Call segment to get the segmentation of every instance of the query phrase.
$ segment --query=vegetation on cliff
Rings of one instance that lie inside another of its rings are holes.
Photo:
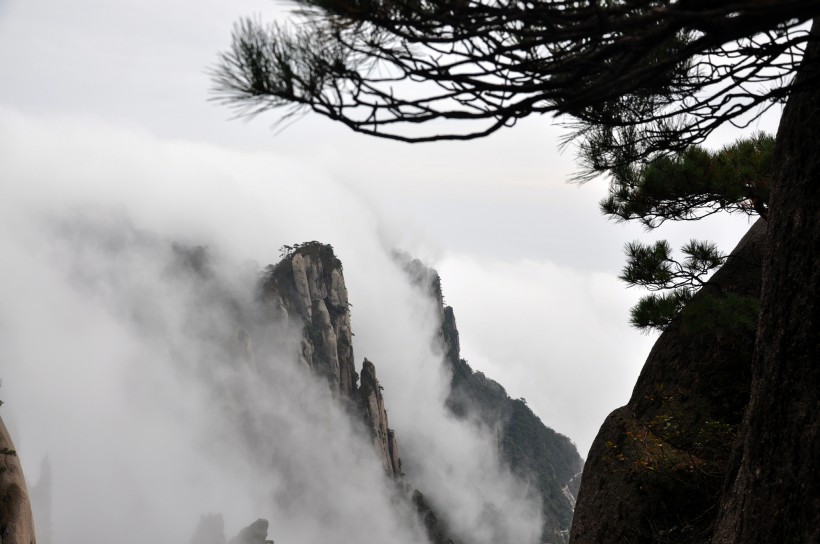
[[[224,101],[252,114],[278,107],[291,108],[287,116],[307,108],[365,134],[413,142],[483,137],[530,115],[556,112],[571,115],[582,150],[591,151],[582,178],[615,173],[631,165],[689,151],[727,121],[743,126],[775,104],[786,102],[772,154],[770,181],[744,186],[744,198],[707,205],[713,209],[740,207],[765,215],[769,228],[748,409],[739,433],[738,467],[722,497],[716,541],[730,543],[800,542],[817,539],[820,443],[817,385],[820,381],[820,310],[820,194],[818,190],[820,126],[820,28],[806,29],[818,15],[817,3],[795,0],[722,3],[695,1],[584,2],[549,0],[528,3],[486,2],[439,2],[299,0],[304,25],[295,31],[246,19],[236,27],[232,48],[222,56],[213,78]],[[413,130],[419,123],[452,120],[450,131],[423,135]],[[649,310],[677,312],[681,305],[674,298]],[[395,84],[405,79],[417,86],[411,91]]]
[[[417,260],[413,260],[397,252],[396,257],[417,284],[437,302],[441,319],[439,338],[446,366],[451,373],[450,390],[445,403],[455,416],[479,424],[495,438],[495,443],[504,461],[521,480],[531,485],[540,497],[543,523],[542,541],[549,544],[566,542],[571,522],[578,481],[576,477],[582,469],[583,461],[569,438],[546,426],[532,411],[523,399],[514,399],[509,396],[503,386],[479,372],[474,371],[467,361],[461,358],[459,336],[453,308],[444,304],[440,275]]]

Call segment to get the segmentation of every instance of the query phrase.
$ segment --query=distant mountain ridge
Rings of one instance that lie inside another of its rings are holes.
[[[267,267],[260,276],[247,275],[257,284],[252,301],[243,299],[224,284],[204,247],[170,246],[171,261],[166,271],[169,278],[193,287],[195,301],[186,332],[207,343],[206,357],[191,362],[199,375],[225,413],[236,450],[247,447],[258,470],[269,470],[277,462],[268,450],[257,451],[259,437],[274,437],[268,420],[256,417],[260,404],[243,388],[249,383],[259,386],[261,394],[270,396],[270,384],[289,384],[279,365],[264,365],[270,349],[293,358],[294,370],[301,366],[328,386],[327,407],[337,403],[343,409],[335,421],[345,423],[349,414],[354,427],[340,427],[369,434],[372,446],[396,492],[389,500],[404,501],[400,511],[415,513],[431,544],[473,544],[448,526],[446,513],[424,489],[418,491],[403,473],[400,455],[401,429],[393,430],[388,420],[389,399],[384,396],[377,375],[377,364],[363,358],[360,368],[356,368],[347,289],[341,263],[330,246],[314,241],[287,248],[280,263]],[[446,406],[454,416],[489,434],[510,471],[542,496],[543,529],[540,541],[546,544],[565,544],[574,500],[574,479],[583,462],[569,439],[547,428],[521,400],[511,399],[500,384],[475,371],[460,356],[459,337],[453,310],[444,304],[438,274],[415,261],[404,263],[412,281],[423,288],[420,296],[431,297],[440,315],[436,345],[451,376]],[[35,544],[34,529],[19,461],[14,454],[6,454],[6,468],[0,474],[0,544]],[[228,541],[220,514],[203,515],[189,544],[268,544],[268,521],[259,519]],[[14,450],[0,420],[0,449]],[[230,372],[223,373],[209,366],[223,364]],[[497,544],[521,544],[513,539],[501,540]],[[301,335],[296,343],[289,331],[298,331]],[[314,430],[308,425],[299,429],[309,433]],[[150,320],[139,324],[151,328]],[[269,528],[275,538],[276,526]]]
[[[453,308],[445,304],[439,274],[419,261],[402,254],[395,255],[416,284],[429,294],[436,302],[441,321],[440,338],[445,362],[452,374],[449,394],[446,400],[447,406],[456,417],[477,421],[495,435],[501,457],[518,477],[532,484],[541,497],[544,523],[541,541],[545,543],[562,543],[568,541],[574,506],[580,484],[583,461],[571,440],[546,426],[529,408],[523,399],[511,399],[501,384],[472,369],[468,362],[460,357],[460,341]]]
[[[349,312],[350,305],[342,265],[331,246],[314,241],[284,247],[282,261],[266,268],[257,286],[257,300],[261,307],[259,314],[263,320],[284,321],[301,332],[297,363],[325,380],[332,396],[369,430],[375,451],[381,460],[386,476],[394,481],[415,510],[431,544],[470,544],[456,538],[435,505],[403,475],[400,455],[401,429],[393,430],[389,424],[386,408],[389,404],[376,377],[376,364],[365,358],[360,369],[356,369]],[[431,297],[439,313],[439,332],[436,342],[451,377],[446,406],[455,417],[470,422],[492,435],[501,457],[515,475],[534,489],[541,497],[543,530],[540,542],[547,544],[567,543],[579,473],[584,462],[568,438],[543,425],[521,399],[511,399],[500,384],[475,371],[460,356],[459,336],[453,309],[443,303],[440,276],[420,262],[395,254],[396,260],[405,270],[413,283],[421,288],[423,296]],[[241,351],[245,359],[255,361],[254,349],[249,335],[240,329]]]

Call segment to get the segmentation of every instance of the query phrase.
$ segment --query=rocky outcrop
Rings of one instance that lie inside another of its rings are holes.
[[[727,261],[669,328],[659,337],[646,362],[627,405],[614,411],[604,422],[594,442],[585,465],[571,533],[571,544],[647,544],[659,542],[681,544],[709,542],[714,528],[722,486],[730,470],[733,444],[749,395],[756,325],[754,302],[759,295],[766,224],[760,219],[740,242]]]
[[[228,544],[273,544],[273,541],[267,539],[269,522],[264,519],[258,519],[246,528],[242,529],[236,537],[232,538]]]
[[[419,490],[414,490],[411,496],[412,503],[418,514],[422,522],[429,540],[431,544],[458,544],[449,535],[449,531],[427,502],[423,494]]]
[[[341,262],[337,259],[331,246],[312,241],[287,248],[287,253],[281,262],[269,268],[260,290],[263,303],[274,316],[285,317],[290,323],[301,324],[302,330],[299,363],[327,379],[332,392],[358,410],[371,434],[374,446],[388,476],[399,479],[402,475],[397,441],[394,431],[388,427],[387,412],[373,363],[365,359],[362,367],[361,386],[354,364],[348,297]]]
[[[523,399],[511,399],[502,386],[482,373],[474,371],[460,355],[459,334],[453,309],[445,304],[439,275],[419,261],[409,259],[406,255],[396,254],[396,259],[406,270],[414,282],[435,300],[440,322],[439,341],[446,365],[451,374],[450,391],[446,400],[447,406],[456,417],[469,420],[481,426],[494,437],[501,456],[517,476],[533,485],[542,498],[543,523],[542,542],[560,544],[568,540],[579,474],[583,466],[583,461],[570,439],[545,426],[528,407]]]
[[[361,384],[358,390],[359,399],[364,419],[371,433],[374,447],[379,454],[387,474],[392,477],[397,478],[402,476],[400,459],[398,453],[398,446],[394,431],[389,428],[387,413],[384,407],[384,400],[381,392],[382,388],[378,381],[373,363],[364,359],[361,375]]]
[[[288,253],[280,263],[269,268],[269,273],[261,286],[262,300],[272,314],[303,325],[303,336],[299,358],[299,363],[326,378],[332,391],[343,398],[352,399],[356,388],[357,375],[355,369],[347,294],[341,263],[336,257],[331,246],[312,241],[288,248]]]
[[[332,394],[364,423],[387,476],[399,482],[398,488],[415,508],[433,544],[453,544],[448,529],[419,491],[414,490],[403,478],[396,435],[389,426],[386,405],[373,363],[365,359],[359,376],[355,369],[348,299],[341,262],[336,258],[332,247],[314,241],[286,248],[281,262],[268,268],[257,286],[262,315],[277,323],[283,320],[302,332],[297,357],[299,365],[325,379]],[[544,543],[562,544],[566,541],[574,498],[573,479],[581,469],[582,461],[569,439],[544,426],[521,399],[511,399],[502,386],[479,372],[474,372],[460,356],[458,332],[452,308],[444,305],[438,274],[415,261],[409,261],[408,272],[436,299],[440,322],[440,344],[452,376],[448,405],[453,414],[484,427],[493,434],[500,454],[521,479],[532,483],[543,499]],[[234,356],[248,364],[249,368],[259,372],[250,333],[245,332],[240,323],[240,331],[232,342]],[[259,323],[250,326],[256,341],[264,345],[266,330],[259,331]]]
[[[0,544],[36,544],[33,518],[26,483],[20,462],[10,436],[1,418],[0,420]]]

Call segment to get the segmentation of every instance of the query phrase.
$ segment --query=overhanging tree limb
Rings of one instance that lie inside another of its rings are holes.
[[[640,146],[634,151],[644,156],[697,143],[722,123],[741,119],[789,94],[790,78],[802,56],[808,34],[802,26],[817,9],[817,0],[751,0],[731,2],[652,0],[615,1],[401,0],[300,0],[298,29],[246,20],[236,25],[232,49],[223,54],[213,73],[216,98],[251,115],[270,109],[312,110],[365,134],[412,142],[482,137],[532,114],[566,113],[587,126],[640,127]],[[462,121],[454,131],[419,134],[413,127],[438,120]]]

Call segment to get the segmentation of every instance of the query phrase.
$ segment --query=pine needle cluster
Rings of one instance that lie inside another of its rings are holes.
[[[609,196],[600,203],[603,213],[621,221],[635,220],[652,230],[667,220],[696,220],[720,211],[737,212],[766,217],[767,212],[774,146],[774,137],[759,132],[749,138],[741,139],[714,152],[695,146],[676,154],[660,156],[647,162],[610,169],[611,182]],[[726,261],[727,257],[712,242],[692,240],[681,248],[682,259],[675,259],[669,242],[662,240],[650,245],[634,242],[626,245],[627,262],[619,278],[631,286],[639,286],[651,291],[631,309],[630,323],[642,331],[665,330],[693,300],[710,275]],[[755,304],[749,300],[729,300],[727,295],[719,293],[709,299],[724,325],[754,320]]]

